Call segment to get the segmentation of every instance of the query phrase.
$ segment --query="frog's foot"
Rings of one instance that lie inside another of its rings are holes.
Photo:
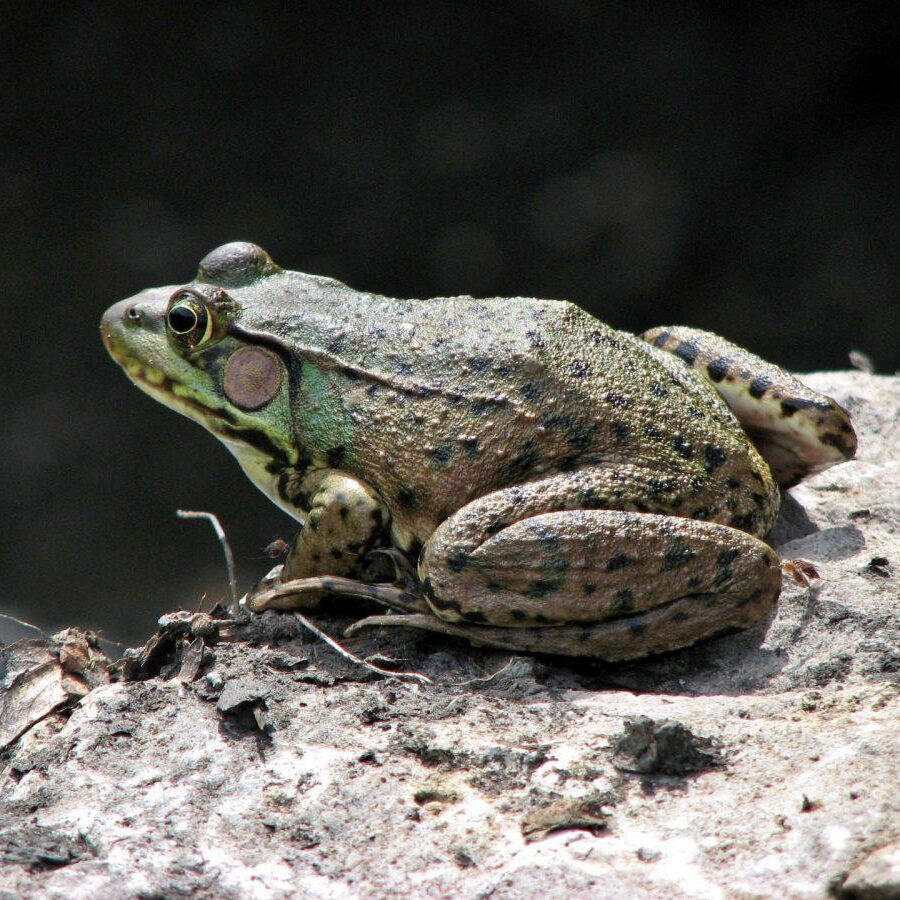
[[[264,590],[247,595],[243,602],[247,608],[257,613],[270,609],[307,609],[316,604],[325,596],[347,596],[368,599],[403,613],[412,613],[427,610],[427,606],[415,592],[390,584],[371,584],[344,577],[324,575],[297,579],[275,584]]]
[[[688,646],[697,640],[748,627],[766,615],[772,607],[771,596],[760,592],[755,596],[750,595],[732,614],[723,620],[721,597],[716,594],[697,594],[681,598],[661,607],[592,624],[546,626],[522,628],[500,627],[447,622],[430,614],[381,615],[367,617],[351,625],[344,633],[348,637],[367,627],[408,627],[466,639],[474,644],[515,651],[598,658],[608,662],[625,661]]]
[[[642,338],[658,348],[674,355],[705,378],[725,400],[783,488],[791,487],[807,476],[854,457],[857,445],[857,438],[847,412],[831,398],[813,391],[783,370],[712,333],[680,326],[654,328],[644,333]]]
[[[790,560],[786,560],[782,561],[781,566],[783,573],[789,576],[796,582],[804,587],[808,587],[812,581],[820,579],[820,574],[814,565],[810,562],[800,558]]]
[[[388,558],[393,564],[397,582],[414,582],[418,579],[415,565],[408,555],[398,547],[394,546],[376,548],[370,551],[366,558],[368,560],[382,556]]]

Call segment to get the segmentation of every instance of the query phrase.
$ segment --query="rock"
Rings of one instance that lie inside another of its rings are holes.
[[[900,842],[895,842],[871,853],[851,871],[838,891],[840,897],[855,900],[895,900],[900,897]]]
[[[811,375],[806,380],[851,408],[861,435],[859,458],[792,490],[772,539],[784,557],[808,559],[822,576],[806,586],[788,578],[776,614],[757,628],[639,663],[617,666],[517,656],[423,633],[371,632],[344,641],[349,649],[386,667],[423,673],[431,684],[381,677],[334,653],[289,616],[167,615],[156,633],[113,671],[113,681],[81,679],[81,693],[49,693],[46,702],[23,704],[16,699],[17,674],[45,667],[57,684],[84,654],[42,641],[3,649],[1,709],[7,750],[0,758],[0,896],[134,897],[449,896],[527,897],[548,894],[578,897],[895,896],[900,755],[900,586],[900,380],[858,372]],[[348,602],[313,614],[316,624],[336,638],[361,612]]]

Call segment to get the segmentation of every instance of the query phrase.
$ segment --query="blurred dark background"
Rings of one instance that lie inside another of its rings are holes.
[[[357,4],[222,3],[0,2],[0,172],[3,386],[1,610],[49,626],[90,625],[119,640],[140,640],[163,611],[221,598],[227,587],[219,549],[205,525],[176,521],[177,506],[219,512],[239,558],[242,587],[269,567],[260,550],[275,536],[291,536],[293,525],[248,483],[228,453],[199,428],[138,393],[105,355],[96,329],[105,306],[146,286],[188,280],[206,251],[234,238],[260,242],[283,266],[333,276],[360,288],[395,295],[532,295],[573,299],[614,326],[634,331],[674,321],[711,329],[795,370],[846,368],[849,349],[865,351],[882,373],[900,367],[898,286],[898,18],[888,5],[772,4],[603,4],[570,2]]]

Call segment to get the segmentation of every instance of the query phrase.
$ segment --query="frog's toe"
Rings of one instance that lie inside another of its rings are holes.
[[[314,607],[326,596],[343,596],[367,599],[404,613],[421,611],[427,607],[416,593],[394,585],[386,584],[373,584],[338,576],[314,576],[280,583],[265,591],[245,597],[245,605],[253,612],[261,612],[270,609],[308,609]]]
[[[530,652],[556,655],[589,657],[609,662],[620,662],[688,647],[698,641],[749,627],[765,618],[773,609],[778,589],[751,588],[733,603],[724,605],[720,595],[713,593],[690,595],[650,610],[598,623],[521,628],[498,627],[447,622],[428,614],[370,616],[353,624],[344,633],[348,637],[368,627],[407,627],[465,639],[474,644],[521,652]]]

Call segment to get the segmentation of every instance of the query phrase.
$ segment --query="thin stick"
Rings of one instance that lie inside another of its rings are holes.
[[[0,618],[13,622],[17,624],[34,630],[43,636],[47,634],[39,627],[33,624],[6,613],[0,613]]]
[[[389,677],[412,680],[425,684],[433,684],[432,680],[420,673],[412,672],[401,672],[389,670],[368,662],[343,647],[336,641],[316,626],[308,618],[295,611],[294,615],[298,622],[342,656],[371,671]]]
[[[237,604],[237,585],[233,555],[226,535],[216,515],[206,511],[198,511],[176,510],[177,516],[182,519],[204,519],[208,521],[216,534],[222,548],[226,563],[232,602]]]
[[[460,687],[478,683],[487,683],[494,679],[505,671],[510,667],[517,657],[513,655],[502,667],[490,675],[483,677],[478,677],[455,683],[451,686]]]

